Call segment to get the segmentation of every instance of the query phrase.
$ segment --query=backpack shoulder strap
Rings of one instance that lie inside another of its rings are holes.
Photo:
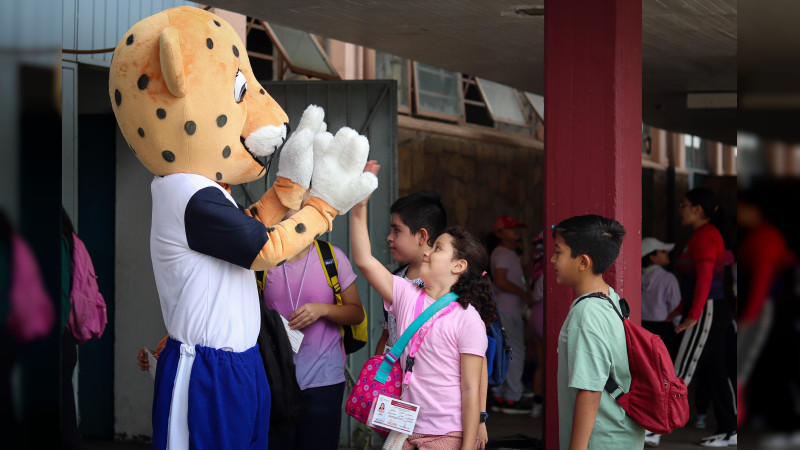
[[[338,278],[338,264],[331,244],[322,240],[316,240],[316,248],[327,279],[328,285],[333,289],[337,304],[342,305],[341,289]]]
[[[603,299],[609,302],[609,303],[620,318],[623,321],[628,318],[630,312],[630,308],[624,298],[620,298],[620,307],[623,311],[622,314],[613,301],[613,300],[603,293],[601,292],[595,292],[580,297],[575,303],[576,305],[586,298],[596,298]]]
[[[255,271],[255,275],[260,301],[264,302],[263,301],[263,294],[265,286],[267,270]]]
[[[628,318],[630,311],[629,307],[624,298],[620,298],[620,307],[622,310],[622,314],[613,301],[613,300],[603,293],[601,292],[596,292],[594,293],[586,294],[578,299],[575,304],[577,304],[584,299],[593,297],[606,300],[609,302],[616,313],[623,321]],[[609,376],[604,387],[605,390],[611,395],[614,400],[618,400],[621,396],[625,394],[623,388],[616,383],[611,376]]]

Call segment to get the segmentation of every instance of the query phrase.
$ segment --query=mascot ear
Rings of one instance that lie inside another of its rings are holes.
[[[168,27],[162,30],[160,34],[160,63],[163,76],[168,89],[175,96],[181,98],[185,96],[186,92],[186,82],[183,61],[180,44],[180,33],[176,28]]]

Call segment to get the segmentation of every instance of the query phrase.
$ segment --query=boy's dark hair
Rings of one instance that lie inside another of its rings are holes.
[[[441,196],[439,192],[434,190],[422,190],[400,198],[393,203],[390,208],[390,213],[397,213],[402,221],[408,226],[412,235],[417,233],[420,229],[425,228],[428,233],[428,245],[432,246],[435,241],[443,231],[447,225],[447,217],[445,209],[441,201]]]
[[[714,194],[710,189],[703,187],[699,187],[691,190],[686,194],[686,199],[694,206],[701,206],[703,210],[705,217],[713,221],[715,220],[719,204]]]
[[[589,255],[593,262],[593,274],[603,274],[613,263],[617,258],[625,231],[622,225],[615,220],[590,213],[589,215],[575,216],[564,220],[554,227],[552,236],[561,235],[565,242],[571,249],[571,257],[575,258],[583,254]]]
[[[498,320],[491,289],[491,283],[488,275],[483,275],[488,269],[489,258],[482,243],[462,226],[450,226],[441,233],[448,234],[453,237],[454,259],[465,259],[468,265],[466,272],[462,273],[458,280],[450,289],[459,296],[458,302],[466,309],[468,304],[472,305],[478,312],[487,327]]]

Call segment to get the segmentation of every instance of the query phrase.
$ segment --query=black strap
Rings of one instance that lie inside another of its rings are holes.
[[[615,400],[617,400],[622,397],[625,393],[621,386],[617,385],[609,375],[604,388]],[[620,394],[615,397],[613,393],[618,389],[620,390]]]
[[[595,292],[580,297],[575,303],[575,305],[587,298],[597,298],[607,300],[621,320],[629,319],[630,310],[629,306],[624,298],[620,298],[619,305],[622,310],[622,314],[617,308],[612,299],[602,292]],[[619,385],[609,376],[605,384],[604,388],[616,401],[625,393]],[[613,392],[618,389],[623,392],[614,398]]]
[[[624,298],[620,298],[619,305],[622,312],[617,308],[612,299],[605,294],[601,292],[595,292],[580,297],[575,303],[576,305],[583,300],[587,298],[599,298],[608,301],[616,313],[620,318],[622,320],[628,319],[630,314],[630,308],[627,302]]]
[[[336,280],[332,287],[336,296],[341,294],[341,288],[338,282],[338,272],[331,246],[328,242],[318,239],[316,242],[323,259],[323,264],[330,280]]]

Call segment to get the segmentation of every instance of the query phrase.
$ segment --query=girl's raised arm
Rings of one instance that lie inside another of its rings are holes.
[[[366,207],[369,197],[352,208],[350,214],[351,225],[350,230],[350,237],[353,255],[353,261],[365,277],[367,281],[378,293],[382,298],[391,303],[393,291],[393,278],[391,272],[384,267],[379,261],[372,256],[367,224],[367,211]],[[376,175],[380,167],[375,161],[369,161],[366,166],[365,171],[370,171]]]

